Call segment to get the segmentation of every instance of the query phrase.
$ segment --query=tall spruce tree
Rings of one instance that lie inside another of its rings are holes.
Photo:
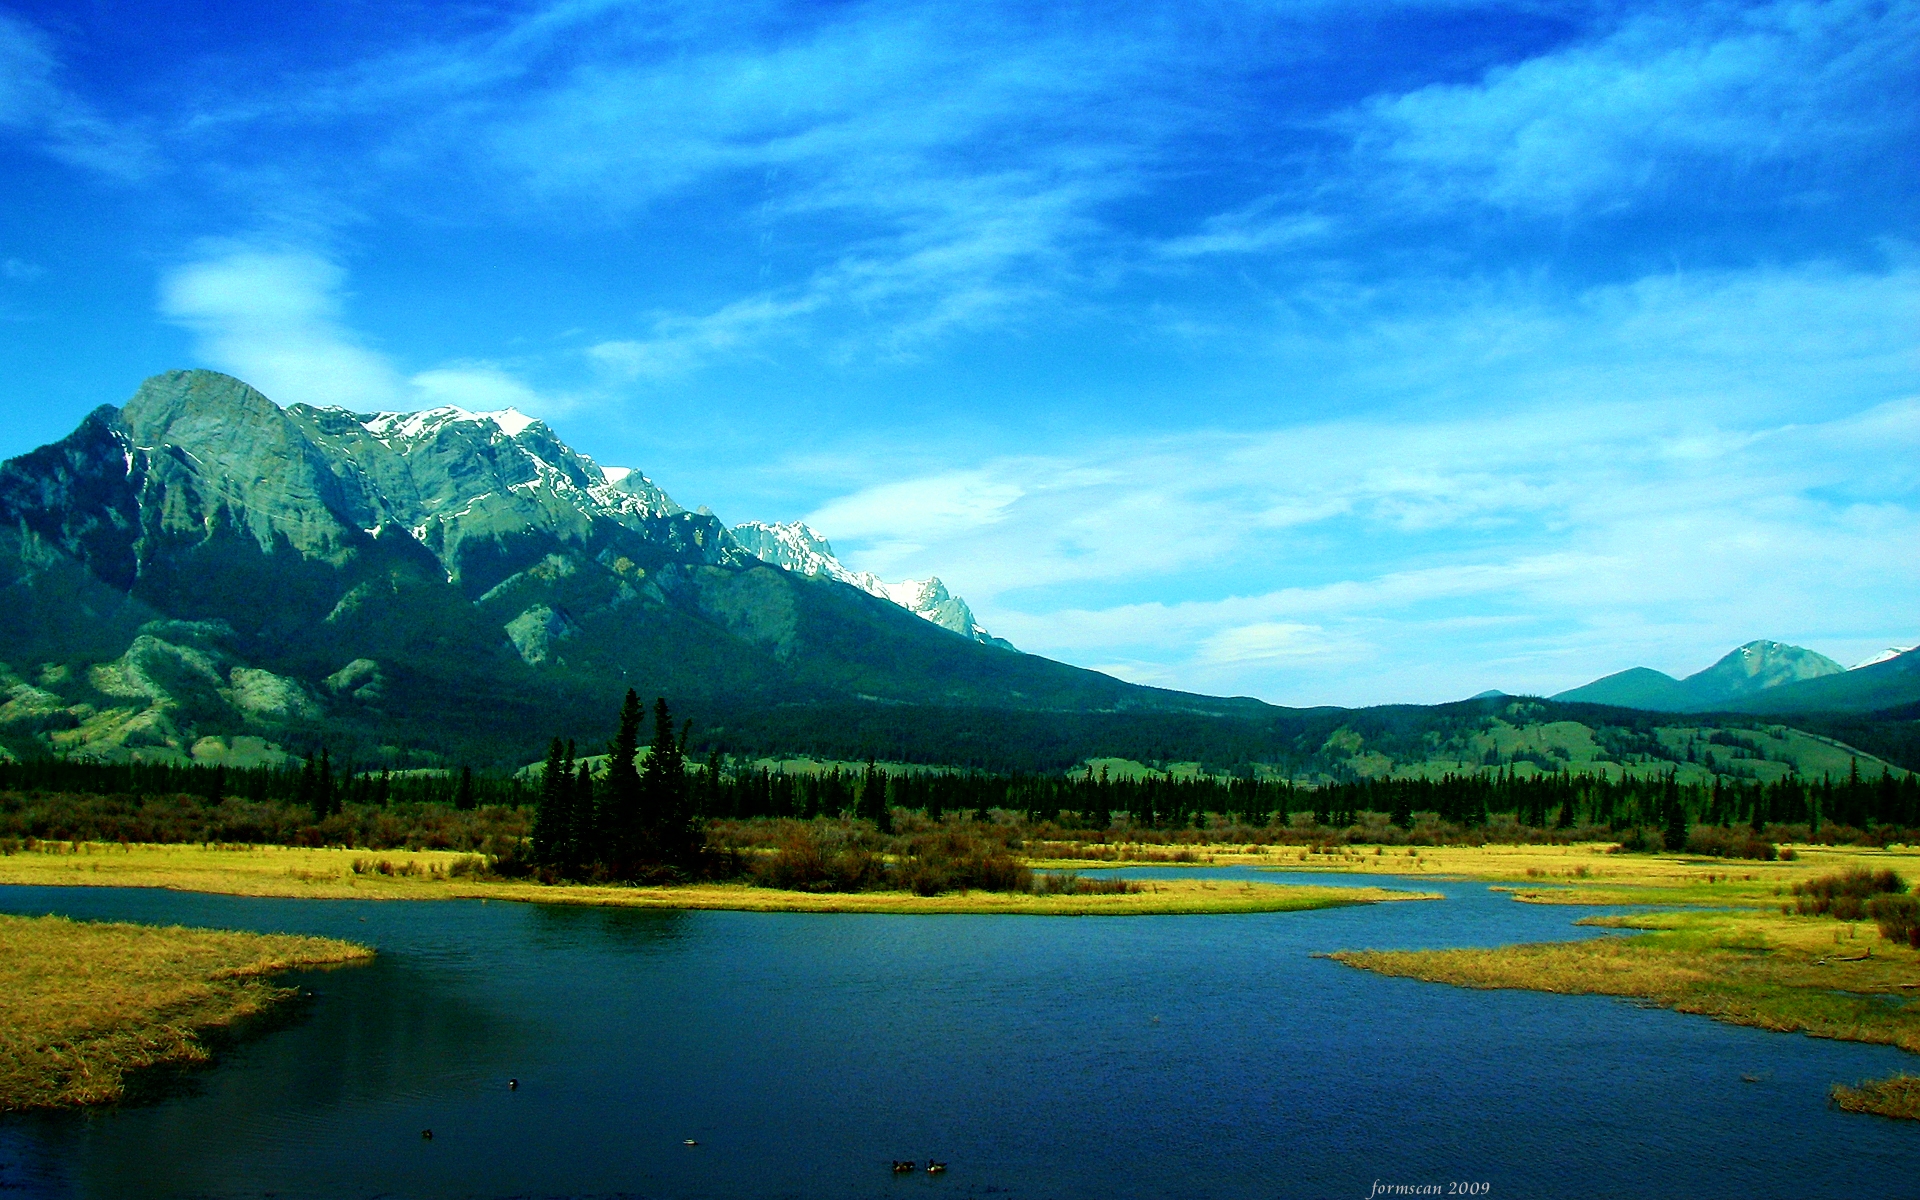
[[[572,781],[562,775],[565,763],[565,749],[560,737],[552,739],[543,771],[541,790],[537,804],[532,834],[534,859],[538,864],[553,867],[563,865],[567,857],[569,833],[565,804]]]
[[[645,846],[642,788],[636,761],[643,710],[636,691],[628,689],[620,713],[618,730],[609,747],[610,759],[596,831],[601,859],[618,873],[629,873],[650,847]]]
[[[686,865],[691,862],[696,840],[690,793],[685,767],[685,743],[690,732],[691,722],[677,734],[666,699],[657,697],[653,710],[654,730],[646,762],[638,780],[640,825],[644,837],[650,844],[648,857],[673,865]]]
[[[1676,776],[1669,774],[1663,795],[1667,811],[1663,838],[1667,850],[1675,853],[1684,851],[1688,834],[1688,816],[1683,802],[1680,796]]]
[[[569,865],[578,868],[607,861],[600,808],[596,803],[595,786],[590,767],[584,762],[575,767],[573,744],[569,742],[566,776],[572,781],[567,794],[567,811],[569,815]]]

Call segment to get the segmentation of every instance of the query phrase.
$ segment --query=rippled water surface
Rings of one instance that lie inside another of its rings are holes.
[[[1600,998],[1466,990],[1370,975],[1312,955],[1337,948],[1480,945],[1594,935],[1569,924],[1585,910],[1521,905],[1476,884],[1428,884],[1448,899],[1294,914],[1108,918],[816,915],[610,910],[472,902],[289,901],[114,889],[0,887],[0,911],[336,935],[376,946],[373,965],[297,976],[315,995],[294,1018],[228,1049],[154,1100],[95,1113],[0,1120],[0,1195],[102,1197],[615,1196],[702,1197],[1366,1197],[1380,1184],[1489,1183],[1491,1197],[1920,1195],[1920,1127],[1829,1110],[1827,1085],[1914,1067],[1896,1050],[1765,1033]],[[948,1174],[894,1177],[890,1159],[947,1160]]]

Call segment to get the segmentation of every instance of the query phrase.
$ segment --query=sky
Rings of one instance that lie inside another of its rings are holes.
[[[1548,694],[1633,665],[1689,674],[1755,637],[1801,644],[1849,664],[1920,633],[1920,3],[1057,3],[325,3],[0,3],[0,456],[50,442],[157,371],[196,365],[235,373],[276,400],[374,410],[518,407],[603,464],[641,468],[680,501],[729,520],[807,520],[854,566],[894,579],[939,574],[991,630],[1027,650],[1155,685],[1296,704],[1436,703],[1489,689]]]

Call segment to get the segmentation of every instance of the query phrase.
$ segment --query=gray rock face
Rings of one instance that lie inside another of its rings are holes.
[[[504,626],[507,637],[524,662],[531,666],[540,666],[555,656],[557,643],[573,637],[580,628],[565,612],[544,605],[535,605],[522,612]]]

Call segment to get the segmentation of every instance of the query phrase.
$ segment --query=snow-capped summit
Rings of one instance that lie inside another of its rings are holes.
[[[1879,664],[1920,648],[1920,645],[1905,647],[1889,647],[1870,657],[1847,668],[1851,671]]]
[[[473,412],[451,404],[421,410],[402,412],[382,412],[355,417],[367,431],[383,441],[394,438],[414,440],[437,431],[450,423],[491,424],[510,438],[517,437],[539,421],[512,408],[488,412]]]
[[[840,562],[826,538],[802,522],[772,523],[751,521],[732,527],[733,537],[749,552],[767,562],[802,575],[829,577],[896,604],[943,628],[982,643],[1011,648],[1010,644],[990,634],[978,623],[966,601],[951,594],[937,577],[889,583],[871,572],[855,572]]]

